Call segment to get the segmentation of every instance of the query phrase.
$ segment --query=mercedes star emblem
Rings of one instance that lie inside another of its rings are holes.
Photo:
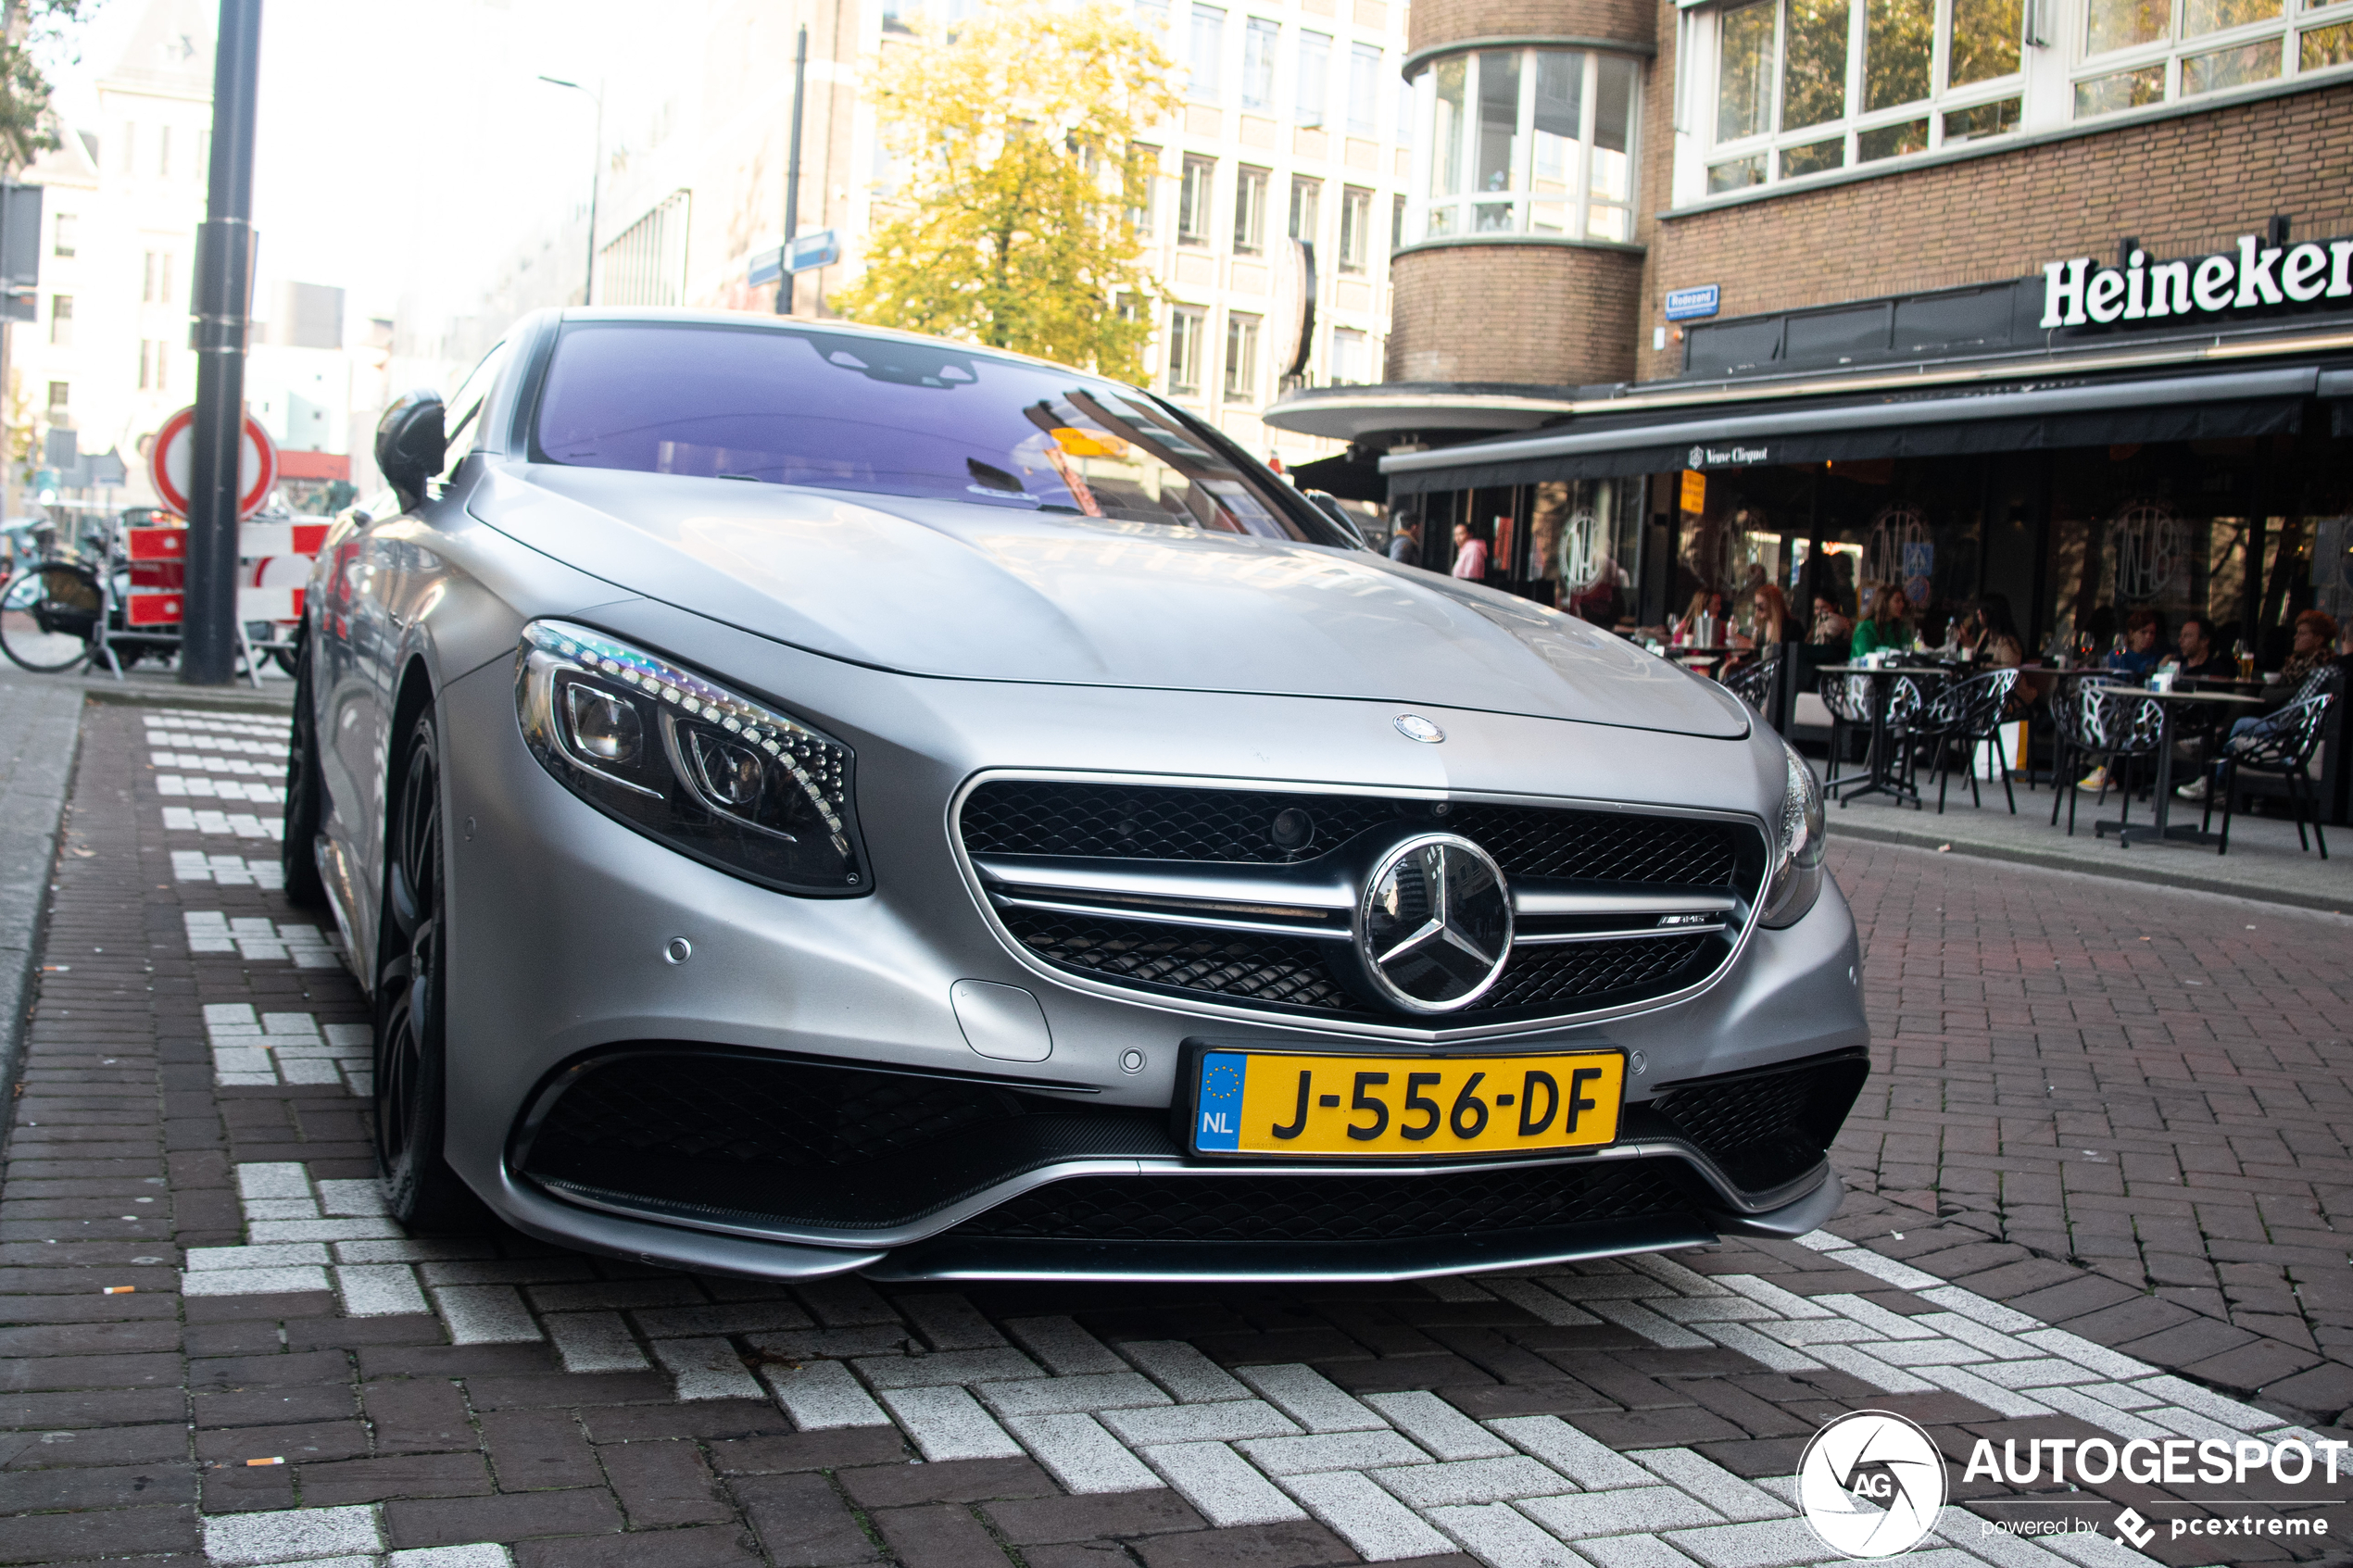
[[[1393,721],[1395,728],[1407,738],[1424,744],[1441,744],[1446,738],[1444,731],[1433,721],[1420,715],[1408,713],[1398,717]]]
[[[1496,861],[1476,844],[1456,834],[1428,832],[1396,844],[1374,865],[1358,902],[1353,938],[1367,978],[1384,1000],[1406,1011],[1428,1014],[1447,1013],[1468,1006],[1491,989],[1509,957],[1513,931],[1512,898]]]

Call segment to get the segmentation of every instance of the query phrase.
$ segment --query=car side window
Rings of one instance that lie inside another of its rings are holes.
[[[510,357],[510,343],[504,339],[490,349],[444,406],[447,438],[445,475],[453,475],[461,460],[477,445],[483,424],[484,405]]]

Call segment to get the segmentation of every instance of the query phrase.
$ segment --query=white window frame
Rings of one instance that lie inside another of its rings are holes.
[[[2283,0],[2279,15],[2233,27],[2193,35],[2186,33],[2188,0],[2171,0],[2165,32],[2154,42],[2091,55],[2089,0],[2070,0],[2065,12],[2069,26],[2068,56],[2070,62],[2067,111],[2070,120],[2094,120],[2119,110],[2078,110],[2075,96],[2081,88],[2108,77],[2154,68],[2162,69],[2162,97],[2150,103],[2195,103],[2208,93],[2187,91],[2185,66],[2204,56],[2278,40],[2280,70],[2260,82],[2284,81],[2322,71],[2334,74],[2347,68],[2334,65],[2305,70],[2301,62],[2303,35],[2353,21],[2353,3],[2298,5],[2297,0]]]
[[[1405,239],[1410,244],[1428,239],[1463,241],[1530,236],[1535,141],[1533,121],[1540,54],[1551,53],[1581,56],[1579,132],[1566,195],[1547,194],[1546,203],[1566,202],[1571,211],[1564,232],[1532,237],[1580,243],[1617,243],[1592,232],[1592,215],[1595,207],[1624,212],[1626,235],[1630,239],[1640,198],[1644,80],[1637,60],[1631,82],[1627,131],[1628,199],[1623,203],[1596,199],[1592,194],[1592,164],[1599,101],[1599,61],[1612,50],[1538,46],[1517,48],[1520,82],[1512,190],[1501,193],[1475,192],[1481,55],[1507,51],[1469,49],[1427,61],[1414,82],[1414,127],[1435,126],[1438,65],[1455,58],[1465,60],[1464,129],[1461,135],[1455,194],[1437,199],[1430,195],[1430,157],[1414,157]],[[1504,207],[1511,208],[1507,224],[1480,228],[1474,209]],[[1453,208],[1454,225],[1441,232],[1432,232],[1431,217],[1439,208]]]
[[[1277,20],[1256,16],[1247,16],[1244,20],[1239,94],[1240,107],[1245,110],[1270,115],[1274,112],[1278,84],[1278,63],[1281,25]],[[1263,91],[1253,92],[1263,80]]]

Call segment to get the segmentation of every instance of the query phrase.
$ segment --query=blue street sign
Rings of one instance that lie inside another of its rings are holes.
[[[841,249],[837,232],[830,229],[795,236],[786,245],[788,270],[795,273],[820,269],[836,263],[840,259]]]
[[[748,282],[753,286],[773,282],[781,276],[782,247],[772,247],[754,254],[750,258]]]
[[[1711,284],[1703,286],[1667,292],[1665,301],[1665,316],[1670,321],[1715,316],[1719,307],[1719,285]]]

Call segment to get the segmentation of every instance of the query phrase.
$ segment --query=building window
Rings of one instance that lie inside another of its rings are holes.
[[[598,270],[598,297],[603,304],[668,307],[683,304],[686,274],[689,193],[682,190],[672,194],[599,249]]]
[[[1169,337],[1168,390],[1174,395],[1198,395],[1201,385],[1201,369],[1205,319],[1203,310],[1179,306],[1171,310]]]
[[[1169,0],[1135,0],[1135,10],[1139,20],[1151,31],[1157,39],[1164,39],[1168,32],[1170,18]]]
[[[1360,331],[1340,328],[1333,331],[1331,340],[1331,356],[1327,384],[1334,385],[1368,384],[1371,381],[1368,335]]]
[[[55,216],[53,234],[53,255],[59,257],[74,257],[77,253],[78,218],[74,214],[60,212]]]
[[[73,343],[73,297],[66,295],[53,295],[52,298],[48,342],[53,345],[67,346]]]
[[[1420,238],[1471,233],[1520,233],[1630,242],[1633,232],[1634,133],[1639,116],[1637,63],[1629,56],[1583,50],[1509,49],[1478,51],[1436,61],[1428,73],[1424,119],[1431,130]]]
[[[2016,131],[2022,116],[2022,0],[1753,0],[1694,24],[1715,29],[1716,81],[1702,113],[1713,117],[1705,188],[1713,194],[1906,157]],[[2080,74],[2075,94],[2077,115],[2163,99],[2162,81],[2150,98],[2144,80],[2095,69]],[[2105,31],[2130,33],[2138,24],[2102,19],[2165,14],[2164,0],[2085,0],[2094,55],[2118,46],[2102,41]],[[2204,5],[2246,4],[2251,0],[2186,0],[2192,13]]]
[[[148,392],[162,392],[168,390],[168,344],[159,340],[141,340],[138,390]]]
[[[902,7],[901,0],[885,0],[881,21],[881,30],[887,35],[912,36],[914,30],[906,19],[906,12]]]
[[[126,174],[135,173],[137,130],[135,122],[126,121],[122,125],[121,154],[120,163],[120,171]]]
[[[1290,183],[1288,237],[1311,245],[1316,242],[1319,232],[1321,181],[1294,176]]]
[[[1207,245],[1209,236],[1209,204],[1213,187],[1215,163],[1214,159],[1188,156],[1184,161],[1178,194],[1177,237],[1180,244]]]
[[[2086,0],[2082,48],[2075,70],[2072,110],[2077,119],[2353,63],[2353,24],[2340,8],[2322,25],[2289,35],[2284,0],[2184,0],[2179,7],[2145,0]],[[2332,0],[2304,0],[2303,14],[2329,7]]]
[[[1318,127],[1324,123],[1330,67],[1331,37],[1321,33],[1302,31],[1300,40],[1294,118],[1301,126]]]
[[[1368,266],[1372,192],[1355,187],[1344,187],[1340,214],[1339,270],[1344,272],[1364,272]]]
[[[149,251],[145,254],[145,260],[142,299],[144,303],[167,304],[171,302],[174,258],[171,253],[165,251]]]
[[[1256,400],[1257,358],[1261,324],[1260,316],[1228,312],[1223,395],[1227,401],[1252,402]]]
[[[1221,103],[1220,75],[1226,12],[1223,8],[1196,3],[1189,7],[1189,96],[1196,102],[1213,104]]]
[[[1277,48],[1280,31],[1279,22],[1252,17],[1247,20],[1243,46],[1241,104],[1243,108],[1271,113],[1274,103]]]
[[[1360,43],[1352,45],[1350,66],[1347,132],[1353,136],[1370,139],[1378,136],[1378,107],[1382,74],[1382,52],[1378,46]]]
[[[1145,171],[1141,204],[1127,208],[1130,223],[1139,237],[1148,239],[1155,233],[1157,196],[1159,186],[1160,148],[1138,144],[1133,149],[1134,157]]]
[[[168,124],[158,128],[157,172],[160,178],[169,178],[172,171],[171,148],[171,128]]]
[[[1258,254],[1264,247],[1265,207],[1269,175],[1267,170],[1245,166],[1239,169],[1235,194],[1233,248],[1237,254]]]
[[[63,381],[50,381],[47,384],[46,416],[52,423],[58,422],[69,416],[69,383]]]
[[[1401,193],[1394,197],[1391,215],[1392,220],[1390,244],[1392,253],[1403,246],[1408,198]]]

